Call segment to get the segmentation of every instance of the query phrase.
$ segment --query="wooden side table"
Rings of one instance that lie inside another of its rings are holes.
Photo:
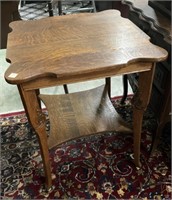
[[[49,161],[48,142],[52,141],[52,137],[58,138],[58,135],[54,137],[54,133],[47,136],[45,128],[45,121],[40,104],[39,96],[46,102],[46,98],[39,94],[39,89],[41,88],[78,82],[138,72],[140,73],[138,86],[140,87],[133,99],[133,141],[134,162],[136,166],[140,167],[140,143],[143,113],[146,108],[149,101],[155,67],[155,63],[167,59],[167,54],[166,50],[154,45],[149,41],[149,37],[132,23],[128,20],[121,17],[119,11],[112,10],[109,10],[98,13],[89,13],[59,16],[32,21],[24,21],[14,22],[10,24],[13,31],[8,35],[7,56],[6,54],[7,61],[11,63],[5,74],[5,78],[8,83],[17,85],[26,111],[27,116],[38,137],[43,160],[47,189],[52,186],[51,169]],[[51,99],[57,105],[56,108],[68,123],[59,117],[61,127],[58,128],[57,134],[63,134],[62,140],[52,144],[54,146],[69,139],[95,133],[113,129],[121,132],[126,131],[131,131],[125,124],[117,117],[118,122],[115,122],[114,111],[108,97],[106,87],[101,87],[85,93],[68,94],[61,97],[56,97]],[[81,104],[88,99],[90,110],[90,118],[95,120],[89,120],[85,123],[86,114],[80,109],[76,110],[75,101]],[[67,134],[59,129],[64,130],[70,129],[72,138]],[[80,130],[81,124],[85,124],[84,131]],[[48,109],[52,110],[51,106],[48,102]],[[95,101],[90,97],[95,94]],[[116,129],[113,125],[117,125]]]

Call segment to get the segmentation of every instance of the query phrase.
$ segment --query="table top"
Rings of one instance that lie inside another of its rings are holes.
[[[103,77],[105,73],[107,75],[105,76],[122,74],[131,72],[148,70],[141,65],[137,68],[134,63],[147,62],[159,62],[167,58],[167,52],[163,49],[152,44],[148,36],[129,20],[121,17],[119,11],[115,10],[108,10],[97,13],[84,13],[61,16],[56,16],[33,21],[16,21],[9,24],[13,31],[8,35],[7,52],[6,57],[7,61],[11,63],[5,74],[6,81],[12,84],[20,84],[40,78],[47,77],[59,79],[74,77],[75,81],[78,78],[91,75],[93,77]],[[136,67],[127,67],[131,65]]]

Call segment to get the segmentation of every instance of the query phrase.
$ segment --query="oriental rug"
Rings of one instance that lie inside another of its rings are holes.
[[[149,153],[152,139],[152,135],[155,130],[156,122],[152,112],[148,110],[145,114],[143,122],[143,129],[141,143],[141,168],[136,168],[133,162],[133,142],[132,135],[116,133],[117,132],[106,132],[77,139],[64,143],[57,147],[53,148],[50,152],[50,159],[52,170],[53,186],[50,191],[46,191],[44,187],[44,176],[42,163],[37,138],[28,121],[24,112],[20,113],[3,116],[0,121],[1,125],[1,199],[92,199],[141,199],[145,200],[150,199],[172,199],[170,152],[170,144],[163,139],[158,148],[151,157]],[[120,98],[112,99],[113,104],[121,116],[130,123],[132,123],[132,114],[131,110],[130,97],[128,97],[125,105],[120,106]],[[47,115],[47,133],[49,130],[49,121]]]

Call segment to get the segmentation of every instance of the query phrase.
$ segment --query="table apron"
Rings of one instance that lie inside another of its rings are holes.
[[[110,77],[122,75],[126,74],[137,73],[135,72],[140,73],[142,72],[151,70],[153,63],[149,62],[144,62],[146,63],[141,62],[143,63],[137,63],[128,65],[124,67],[118,68],[111,68],[109,71],[109,69],[106,71],[101,71],[86,73],[81,74],[71,75],[60,77],[50,76],[52,77],[44,77],[36,78],[32,80],[19,84],[17,85],[22,85],[22,88],[25,90],[31,90],[44,88],[48,87],[61,85],[75,83],[85,81],[100,79]]]

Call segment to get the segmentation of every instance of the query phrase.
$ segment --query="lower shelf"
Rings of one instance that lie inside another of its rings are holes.
[[[40,94],[39,97],[44,103],[47,108],[49,116],[50,122],[50,135],[48,139],[49,149],[59,144],[72,139],[83,136],[105,131],[112,131],[130,133],[132,132],[131,127],[126,123],[123,120],[118,114],[114,108],[109,98],[108,93],[107,87],[104,85],[93,89],[75,93],[58,95],[50,95]]]

